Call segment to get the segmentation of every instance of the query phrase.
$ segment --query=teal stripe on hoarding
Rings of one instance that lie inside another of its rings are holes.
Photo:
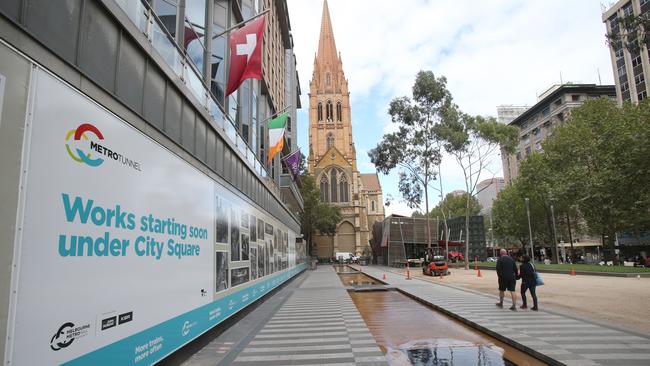
[[[151,364],[163,358],[239,311],[300,272],[307,267],[304,263],[268,279],[224,297],[211,303],[176,317],[72,360],[63,364],[72,366],[83,365],[136,365]]]

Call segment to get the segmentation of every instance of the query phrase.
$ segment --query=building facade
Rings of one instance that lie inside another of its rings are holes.
[[[554,128],[562,124],[569,116],[571,110],[581,105],[588,99],[607,98],[615,100],[616,92],[614,85],[576,84],[564,84],[553,86],[541,96],[539,101],[509,123],[519,129],[519,143],[514,154],[509,154],[501,150],[504,177],[506,184],[511,184],[518,175],[519,164],[531,153],[537,151],[542,151],[542,142],[552,134]]]
[[[468,260],[473,260],[476,256],[480,260],[485,260],[487,256],[486,234],[484,224],[484,217],[479,215],[469,217],[469,231]],[[447,220],[447,224],[451,241],[457,241],[465,244],[466,232],[465,234],[466,221],[464,216],[459,217],[454,217]],[[464,253],[464,247],[460,250]]]
[[[309,95],[309,148],[308,169],[319,185],[321,193],[321,200],[339,206],[341,210],[343,218],[337,229],[337,233],[333,237],[316,235],[314,239],[314,254],[320,258],[330,258],[337,252],[350,252],[358,255],[369,249],[370,231],[374,222],[383,220],[384,212],[381,187],[376,173],[362,174],[357,170],[356,152],[353,139],[348,83],[344,73],[341,58],[337,51],[327,1],[324,1],[318,50],[314,60],[314,66]]]
[[[481,214],[485,215],[489,215],[491,213],[493,202],[497,197],[498,193],[505,187],[505,179],[500,177],[494,177],[496,178],[487,179],[482,181],[477,184],[476,190],[477,192],[476,197],[478,201],[481,206]]]
[[[497,106],[497,119],[498,123],[505,124],[507,125],[524,112],[530,107],[526,106],[502,105]]]
[[[615,42],[609,42],[610,52],[617,95],[618,103],[629,102],[636,103],[647,98],[650,87],[650,44],[647,43],[638,49],[630,50],[626,49],[623,44]],[[647,15],[650,8],[650,1],[644,0],[620,0],[602,14],[602,21],[606,24],[606,29],[608,34],[618,33],[622,31],[621,26],[621,22],[626,18],[632,16]]]
[[[267,165],[267,119],[290,108],[298,108],[299,91],[286,0],[25,0],[0,1],[0,354],[5,355],[4,364],[133,364],[140,356],[153,364],[205,331],[219,324],[304,268],[305,248],[298,240],[301,230],[297,212],[302,208],[299,191],[290,179],[284,181],[279,156]],[[226,97],[229,55],[228,35],[224,31],[267,10],[262,80],[246,80],[238,91]],[[162,341],[152,355],[115,351],[114,343],[134,350],[142,343],[141,334],[155,328]],[[85,339],[74,343],[68,338],[66,352],[55,352],[64,340],[54,340],[74,322]],[[93,205],[93,219],[76,219],[70,211],[82,204]],[[108,309],[114,314],[112,324],[120,331],[107,337],[102,318]],[[46,297],[58,305],[46,313],[31,310]],[[189,320],[182,338],[173,320],[182,316]],[[32,336],[48,340],[37,351],[29,350]],[[290,137],[295,132],[295,110],[291,110]],[[147,285],[137,286],[136,279],[152,279]],[[129,325],[115,325],[115,315]],[[287,53],[293,67],[287,72]],[[104,347],[110,355],[96,353]],[[49,281],[55,273],[58,281]]]

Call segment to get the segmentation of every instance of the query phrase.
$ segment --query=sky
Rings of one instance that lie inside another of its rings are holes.
[[[381,141],[383,134],[391,130],[391,121],[387,112],[390,101],[395,97],[409,96],[417,71],[430,70],[437,76],[446,76],[448,88],[457,104],[465,113],[496,117],[496,105],[535,105],[538,96],[553,85],[561,82],[613,84],[613,72],[606,42],[600,2],[595,0],[429,0],[328,0],[337,49],[341,55],[344,71],[349,83],[353,136],[357,153],[358,169],[363,173],[376,172],[366,153]],[[302,95],[301,99],[302,109],[298,111],[298,144],[304,153],[308,153],[308,93],[319,36],[323,5],[323,0],[287,0]],[[398,175],[396,170],[387,175],[379,174],[385,201],[388,196],[395,198],[386,209],[386,214],[410,215],[412,211],[401,199],[397,187]],[[465,188],[462,171],[451,157],[445,156],[441,164],[444,193]],[[501,158],[496,154],[488,170],[480,180],[502,175]],[[439,196],[430,199],[431,208],[438,202]]]

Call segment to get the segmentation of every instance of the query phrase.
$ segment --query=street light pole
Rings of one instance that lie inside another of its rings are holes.
[[[534,252],[533,248],[532,231],[530,217],[529,202],[529,198],[525,197],[525,203],[528,221],[529,235],[529,241],[531,256],[531,261],[534,265]]]
[[[553,235],[554,243],[553,243],[555,250],[556,255],[555,258],[555,263],[559,265],[559,257],[557,254],[557,239],[555,222],[554,207],[552,203],[551,202],[550,207],[552,217]]]

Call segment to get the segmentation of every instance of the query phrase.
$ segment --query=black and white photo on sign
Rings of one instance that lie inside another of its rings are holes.
[[[269,239],[266,244],[266,256],[265,258],[266,262],[267,274],[271,274],[274,273],[273,260],[272,261],[273,252],[272,243],[270,239]]]
[[[240,285],[249,281],[249,269],[250,268],[246,267],[244,268],[240,268],[232,269],[231,272],[231,286],[234,287]]]
[[[244,260],[249,260],[249,248],[250,250],[249,243],[249,235],[242,233],[241,236],[241,251],[242,255],[241,256],[241,260],[246,261]]]
[[[216,287],[215,292],[219,292],[228,289],[229,260],[229,253],[225,252],[216,252]]]
[[[258,278],[258,271],[257,267],[258,267],[257,257],[257,253],[258,251],[256,247],[251,247],[250,250],[250,254],[251,274],[251,279],[253,280],[257,278]]]
[[[238,222],[237,211],[231,208],[231,222],[234,224],[230,226],[231,254],[231,261],[241,261],[240,250],[241,252],[240,243],[240,232]]]
[[[225,200],[217,195],[216,200],[216,242],[228,244],[229,224],[229,216],[230,204]]]
[[[265,225],[265,234],[270,235],[272,236],[274,232],[274,229],[272,225],[267,223]]]
[[[250,237],[250,242],[252,243],[256,243],[257,241],[257,220],[255,216],[251,215],[250,216],[250,231],[249,229]]]
[[[264,241],[264,227],[265,225],[263,220],[259,219],[258,220],[257,225],[257,229],[258,233],[257,234],[258,240]]]
[[[258,266],[258,276],[261,277],[265,276],[265,268],[264,264],[265,250],[265,245],[266,244],[262,243],[258,246],[258,256],[257,260]]]
[[[248,229],[249,227],[249,217],[247,213],[242,210],[241,215],[241,226],[244,228]]]

